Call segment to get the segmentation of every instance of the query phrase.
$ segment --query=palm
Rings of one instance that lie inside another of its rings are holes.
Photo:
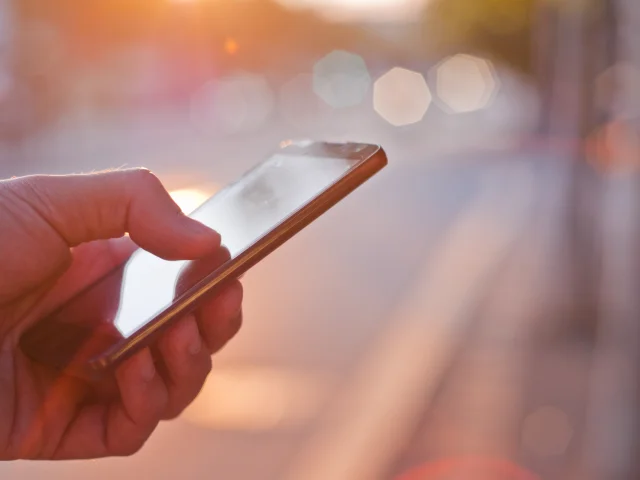
[[[81,382],[34,362],[24,355],[18,346],[19,334],[39,317],[62,303],[75,293],[111,269],[131,251],[135,248],[130,241],[94,241],[73,250],[71,264],[67,271],[53,282],[46,275],[38,281],[37,277],[13,279],[19,284],[30,283],[33,287],[30,294],[0,308],[0,316],[4,324],[15,325],[16,329],[4,337],[0,370],[7,384],[0,392],[0,403],[13,420],[11,427],[0,422],[0,445],[7,445],[8,458],[48,458],[65,457],[65,451],[75,452],[73,456],[82,450],[101,451],[106,455],[118,453],[110,451],[108,440],[104,435],[94,436],[90,430],[101,423],[91,416],[107,414],[105,408],[118,398],[118,391],[112,381],[105,381],[90,388]],[[104,444],[87,445],[87,439],[96,439]],[[27,237],[19,242],[24,245],[32,244]],[[23,252],[23,255],[33,256],[34,252]],[[98,402],[91,406],[92,397]],[[5,278],[2,271],[0,266],[0,277]],[[60,264],[66,263],[67,259],[61,259]],[[69,255],[68,249],[61,254]]]
[[[65,451],[78,452],[83,447],[76,428],[72,428],[74,420],[83,409],[82,405],[88,397],[86,389],[78,382],[69,377],[63,377],[44,367],[33,363],[16,348],[2,357],[3,370],[9,366],[12,370],[7,380],[7,387],[1,394],[0,402],[9,407],[7,413],[13,420],[11,425],[1,424],[2,434],[0,442],[4,447],[4,457],[8,459],[14,458],[43,459],[65,458]]]

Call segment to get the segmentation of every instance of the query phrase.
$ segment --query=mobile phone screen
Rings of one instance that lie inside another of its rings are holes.
[[[350,169],[355,161],[343,158],[303,156],[282,153],[275,155],[245,176],[238,182],[215,195],[190,216],[219,232],[223,243],[233,259],[327,188]],[[120,303],[112,321],[116,328],[125,338],[135,332],[172,303],[178,291],[179,280],[194,262],[163,260],[143,250],[138,250],[124,266]],[[189,283],[193,283],[200,278],[190,278]],[[200,270],[200,274],[211,273]]]
[[[280,151],[247,173],[237,181],[214,195],[190,216],[219,232],[228,251],[223,258],[202,259],[194,261],[166,261],[143,250],[137,250],[123,265],[71,300],[51,316],[45,319],[23,337],[23,347],[41,358],[55,358],[57,364],[67,364],[72,358],[65,358],[65,352],[72,356],[82,343],[90,339],[99,342],[90,349],[95,353],[103,351],[116,343],[133,336],[174,303],[178,297],[194,285],[218,269],[226,261],[231,261],[316,198],[367,157],[367,145],[349,144],[345,147],[328,148],[326,144],[316,143],[306,147],[290,147]]]

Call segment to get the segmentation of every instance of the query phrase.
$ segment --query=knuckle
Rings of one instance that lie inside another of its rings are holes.
[[[134,455],[138,453],[142,449],[146,442],[146,439],[139,439],[141,440],[131,441],[127,442],[116,447],[114,453],[113,451],[114,456],[123,457],[129,457]]]
[[[163,417],[164,420],[173,420],[179,417],[191,404],[198,396],[208,375],[208,371],[207,374],[193,383],[182,395],[176,395],[175,399],[169,404],[165,410]]]
[[[160,181],[156,175],[149,170],[145,168],[138,168],[127,171],[127,172],[132,188],[137,189],[141,188],[146,189],[156,189],[162,186]]]
[[[166,415],[164,416],[164,420],[169,421],[175,420],[176,419],[181,415],[182,411],[174,408],[170,408],[169,410],[168,408]]]
[[[244,298],[244,288],[243,284],[239,281],[236,281],[235,283],[235,287],[236,287],[238,291],[238,295],[241,303]]]
[[[207,379],[212,369],[212,360],[211,355],[203,349],[200,355],[201,359],[198,367],[194,384],[196,385],[196,392],[193,398],[198,395],[203,386]]]
[[[239,314],[238,314],[231,320],[230,325],[230,333],[229,340],[231,340],[237,334],[238,334],[242,327],[243,323],[243,315],[241,311]]]
[[[241,329],[243,322],[243,316],[241,312],[228,321],[227,325],[222,334],[216,335],[207,342],[210,347],[210,354],[216,354],[226,346],[238,333]]]
[[[50,209],[51,203],[48,191],[49,189],[49,178],[41,175],[35,175],[15,179],[7,183],[7,190],[15,198],[23,201],[38,212],[46,215],[54,213]]]
[[[166,388],[158,389],[159,390],[156,395],[153,396],[153,404],[149,406],[149,413],[155,422],[164,410],[165,411],[168,406],[170,402],[169,394]]]
[[[203,348],[199,354],[194,366],[192,376],[193,380],[193,384],[197,395],[205,382],[212,368],[212,359],[208,352]]]
[[[205,367],[203,371],[203,375],[201,384],[200,388],[201,388],[203,384],[204,384],[212,370],[213,364],[211,356],[207,354],[204,354],[203,357],[204,357]]]

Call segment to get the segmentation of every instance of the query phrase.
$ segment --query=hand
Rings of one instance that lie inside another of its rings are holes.
[[[155,176],[143,169],[86,175],[25,177],[0,182],[0,459],[78,459],[130,455],[140,449],[161,420],[174,418],[195,398],[211,368],[211,355],[225,344],[241,327],[242,286],[236,281],[193,314],[182,319],[162,335],[157,344],[161,362],[154,362],[149,349],[142,350],[119,367],[110,381],[91,386],[31,361],[19,350],[18,341],[25,329],[124,261],[138,245],[157,256],[171,260],[191,260],[225,255],[217,233],[182,214]]]

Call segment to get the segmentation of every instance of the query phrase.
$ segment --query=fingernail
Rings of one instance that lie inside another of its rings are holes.
[[[188,350],[189,354],[196,356],[202,349],[202,342],[199,334],[196,335],[192,336],[189,341],[188,346]]]

